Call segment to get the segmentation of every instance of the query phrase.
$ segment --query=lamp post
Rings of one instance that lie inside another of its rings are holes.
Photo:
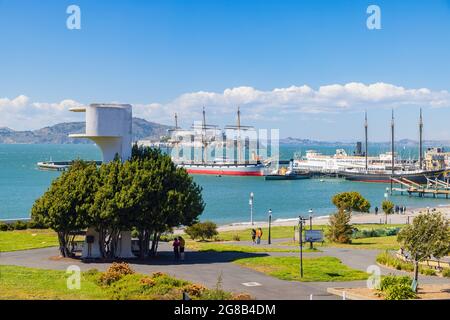
[[[313,210],[311,209],[307,212],[309,212],[309,218],[310,226],[310,230],[312,230],[312,226]],[[313,243],[314,242],[310,241],[310,248],[312,251],[313,247]]]
[[[300,275],[302,279],[303,277],[303,259],[302,261],[303,254],[302,250],[303,244],[302,236],[303,228],[303,224],[304,224],[306,219],[299,216],[299,236],[300,254]]]
[[[249,200],[250,210],[250,219],[251,225],[254,225],[253,218],[253,205],[254,193],[252,192],[251,191]]]
[[[271,242],[271,225],[272,215],[272,211],[273,210],[269,209],[268,214],[269,224],[268,239],[268,243],[270,246]]]

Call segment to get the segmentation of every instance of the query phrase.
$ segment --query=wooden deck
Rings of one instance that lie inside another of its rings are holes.
[[[450,193],[450,187],[449,180],[445,181],[438,179],[431,179],[427,178],[427,185],[421,185],[410,180],[406,178],[391,178],[392,183],[400,184],[400,187],[392,187],[392,192],[397,192],[401,194],[401,195],[406,194],[410,196],[414,196],[413,195],[421,197],[431,196],[435,198],[440,197],[444,197],[448,200]]]

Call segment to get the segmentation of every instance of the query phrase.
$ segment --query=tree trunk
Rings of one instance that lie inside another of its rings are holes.
[[[64,232],[60,231],[57,232],[58,236],[59,245],[60,255],[63,257],[67,257],[67,252],[66,248],[65,237]]]
[[[415,260],[414,263],[414,278],[416,285],[415,292],[417,292],[418,284],[418,278],[419,268],[419,264],[417,260]]]
[[[145,230],[139,230],[138,236],[139,242],[139,257],[140,259],[144,259],[145,257]]]

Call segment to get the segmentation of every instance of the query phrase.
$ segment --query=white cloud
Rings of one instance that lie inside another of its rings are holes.
[[[274,120],[282,114],[284,118],[289,115],[296,116],[300,114],[315,114],[347,112],[373,108],[393,108],[413,106],[418,106],[434,108],[450,107],[450,93],[446,91],[433,91],[426,88],[410,89],[386,83],[367,84],[352,82],[353,83],[327,85],[314,89],[307,85],[286,87],[265,91],[246,86],[225,89],[223,92],[213,92],[201,91],[182,94],[166,104],[154,102],[148,104],[142,103],[133,103],[133,115],[152,121],[166,123],[172,123],[173,115],[176,111],[184,124],[201,119],[201,111],[203,106],[207,107],[208,117],[220,119],[227,115],[235,114],[237,105],[242,108],[244,118],[259,120]],[[82,103],[69,99],[58,102],[32,102],[27,96],[21,95],[13,99],[0,98],[0,110],[3,115],[0,119],[0,126],[7,126],[16,129],[26,129],[35,128],[63,121],[81,121],[83,117],[68,111],[70,107],[81,105]]]

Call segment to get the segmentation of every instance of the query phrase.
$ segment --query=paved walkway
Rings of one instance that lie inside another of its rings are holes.
[[[134,260],[129,263],[138,273],[149,274],[156,271],[164,272],[174,276],[204,285],[211,288],[217,284],[218,278],[222,276],[222,285],[225,290],[235,292],[246,292],[258,299],[310,299],[311,293],[314,299],[341,299],[326,292],[327,287],[351,287],[366,286],[365,281],[337,282],[298,282],[281,280],[250,269],[239,266],[230,262],[238,258],[265,256],[297,256],[299,253],[283,253],[279,252],[261,253],[215,252],[204,252],[188,251],[184,262],[175,262],[168,243],[161,243],[159,256],[143,261]],[[57,248],[45,248],[32,250],[0,253],[0,264],[7,265],[15,265],[38,268],[64,270],[70,265],[77,264],[83,271],[93,268],[104,270],[111,264],[107,263],[84,263],[78,260],[70,259],[55,259],[58,253]],[[369,265],[374,265],[378,250],[368,250],[332,248],[323,247],[319,253],[305,253],[305,256],[334,256],[338,258],[345,264],[353,268],[365,271]],[[448,279],[421,276],[419,280],[423,283],[450,283]],[[381,268],[383,274],[392,273],[402,273],[397,271]],[[248,286],[244,284],[254,282],[256,286]]]

